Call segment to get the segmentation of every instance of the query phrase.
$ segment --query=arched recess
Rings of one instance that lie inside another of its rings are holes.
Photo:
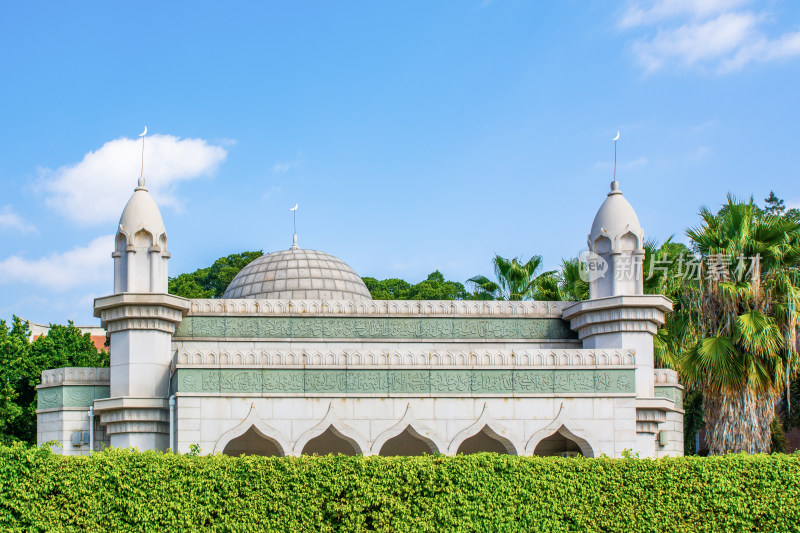
[[[581,454],[585,457],[594,457],[594,451],[590,442],[597,442],[595,438],[587,431],[576,424],[572,422],[567,422],[566,413],[563,402],[560,406],[557,416],[546,426],[533,434],[526,443],[525,450],[526,455],[537,454],[537,448],[540,443],[546,439],[553,437],[544,447],[538,449],[539,452],[554,451],[550,455],[557,454],[553,446],[554,441],[565,444],[561,439],[566,439],[576,444]]]
[[[485,452],[506,453],[516,456],[523,447],[524,441],[520,440],[512,430],[491,416],[486,402],[484,402],[481,414],[477,420],[455,436],[450,443],[448,450],[448,455],[454,455],[458,453],[474,453]]]
[[[213,453],[226,453],[227,446],[233,440],[243,436],[251,430],[260,438],[270,442],[279,449],[281,455],[285,455],[287,451],[291,449],[289,445],[289,439],[281,432],[265,423],[260,417],[255,407],[255,404],[251,404],[251,408],[245,419],[220,437],[215,444]],[[254,437],[252,432],[244,441],[252,440]]]
[[[353,428],[341,421],[336,414],[331,402],[325,417],[317,424],[300,436],[294,444],[293,454],[298,455],[310,453],[326,454],[335,452],[333,446],[337,446],[339,450],[346,450],[341,452],[347,455],[353,455],[365,452],[368,447],[364,438]],[[307,443],[324,435],[326,436],[322,439],[315,441],[314,447],[307,449]],[[343,439],[351,447],[346,449],[337,439]],[[327,443],[327,448],[320,447]],[[312,453],[307,450],[317,450]],[[350,449],[354,451],[347,454]]]
[[[569,431],[566,427],[562,426],[558,431],[538,442],[534,450],[534,455],[545,456],[558,456],[580,454],[586,457],[594,457],[593,450],[586,440],[579,437]]]
[[[392,447],[386,449],[388,451],[397,451],[401,449],[400,444],[404,443],[410,445],[415,445],[414,449],[426,453],[443,453],[446,449],[446,445],[442,444],[435,431],[416,419],[409,403],[401,420],[383,432],[373,441],[370,453],[374,455],[387,455],[384,450],[384,445],[389,441],[406,433],[400,440],[394,441]],[[428,449],[417,446],[415,441],[408,441],[409,437],[422,441]],[[388,455],[398,455],[397,453],[388,453]],[[404,453],[400,453],[399,455],[407,455]]]
[[[276,456],[280,457],[284,456],[284,451],[277,441],[263,435],[252,425],[244,434],[231,440],[225,447],[223,451],[224,455],[237,456],[244,454],[248,455],[269,456]]]
[[[356,441],[340,433],[332,424],[324,432],[308,441],[303,448],[301,453],[304,455],[327,455],[329,454],[354,456],[360,454],[361,450]]]
[[[439,450],[433,441],[422,436],[411,426],[407,426],[401,433],[387,440],[380,448],[379,454],[383,456],[416,456],[437,453]]]
[[[456,454],[469,454],[487,452],[502,454],[516,455],[516,451],[511,441],[499,435],[495,432],[487,425],[482,428],[479,432],[467,438],[461,442],[456,451]]]

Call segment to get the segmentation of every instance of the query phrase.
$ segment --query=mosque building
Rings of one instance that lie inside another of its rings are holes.
[[[291,248],[258,257],[234,278],[221,299],[186,299],[167,294],[169,250],[167,235],[159,209],[141,178],[119,220],[113,253],[114,293],[95,300],[94,311],[110,337],[111,368],[63,368],[44,371],[38,391],[38,443],[57,441],[56,453],[78,455],[109,446],[187,452],[196,445],[202,453],[274,455],[327,454],[402,455],[474,453],[484,451],[520,455],[621,456],[626,449],[647,458],[683,454],[682,388],[674,371],[654,368],[653,338],[673,304],[665,296],[643,294],[642,265],[644,234],[636,214],[614,180],[588,235],[590,298],[584,301],[374,301],[359,275],[338,257],[299,247],[296,234]]]

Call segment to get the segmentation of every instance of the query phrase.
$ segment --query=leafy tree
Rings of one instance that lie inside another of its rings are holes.
[[[796,208],[786,209],[784,200],[776,196],[774,192],[770,190],[770,195],[765,200],[764,213],[771,216],[780,216],[782,215],[796,222],[800,222],[800,211]]]
[[[556,273],[552,271],[541,273],[542,256],[535,255],[525,262],[519,258],[507,259],[497,254],[492,260],[495,273],[496,282],[482,275],[475,276],[467,281],[474,287],[477,298],[492,300],[507,300],[516,301],[536,299],[538,289],[552,291],[552,277]]]
[[[772,190],[769,195],[765,200],[765,207],[764,211],[769,215],[776,216],[783,215],[785,211],[785,202],[781,199],[777,197]]]
[[[170,294],[187,298],[221,298],[233,278],[249,263],[263,255],[263,251],[248,251],[220,258],[210,267],[199,269],[191,273],[186,273],[170,279],[168,289]]]
[[[109,352],[97,349],[89,334],[84,334],[70,322],[67,326],[52,324],[47,334],[29,343],[30,332],[28,323],[14,316],[10,329],[5,321],[0,321],[0,376],[2,380],[0,394],[0,434],[5,441],[18,440],[36,444],[36,415],[37,395],[36,386],[40,384],[42,371],[62,367],[109,367]]]
[[[466,290],[463,284],[446,280],[441,272],[437,270],[427,276],[426,280],[414,285],[399,279],[393,278],[380,281],[370,277],[362,278],[370,292],[373,299],[380,300],[453,300],[470,299],[472,295]]]
[[[727,202],[716,216],[705,207],[701,211],[702,225],[686,231],[694,248],[704,262],[703,275],[694,283],[686,285],[688,304],[680,309],[685,327],[680,336],[688,345],[679,362],[681,373],[688,382],[702,390],[704,415],[710,454],[719,454],[728,452],[769,453],[771,445],[771,428],[778,396],[797,367],[796,346],[797,311],[796,303],[800,293],[800,279],[797,268],[800,263],[800,225],[786,216],[763,215],[753,201],[741,202],[730,196]],[[742,267],[744,258],[750,259],[750,272]]]

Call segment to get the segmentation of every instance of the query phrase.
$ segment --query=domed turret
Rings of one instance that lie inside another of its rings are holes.
[[[160,210],[146,188],[144,179],[140,177],[138,186],[126,205],[121,216],[115,240],[115,250],[112,255],[115,265],[114,293],[132,292],[141,293],[167,293],[167,263],[170,256],[167,250],[167,236]]]
[[[643,293],[642,264],[644,256],[643,242],[644,233],[634,209],[622,194],[617,181],[613,181],[608,195],[595,216],[587,243],[590,251],[597,255],[594,259],[598,275],[590,277],[590,298],[595,298]]]
[[[274,252],[260,257],[246,266],[235,276],[224,293],[223,298],[306,299],[371,300],[370,293],[363,281],[346,263],[335,257],[324,252],[301,249],[297,244],[295,235],[295,241],[289,250]]]

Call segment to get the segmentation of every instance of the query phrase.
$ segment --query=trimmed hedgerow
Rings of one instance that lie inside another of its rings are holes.
[[[800,454],[671,458],[655,460],[517,457],[489,454],[452,457],[318,457],[280,458],[177,455],[112,449],[86,457],[62,457],[42,448],[0,447],[0,529],[44,531],[427,531],[798,531],[800,527]]]

